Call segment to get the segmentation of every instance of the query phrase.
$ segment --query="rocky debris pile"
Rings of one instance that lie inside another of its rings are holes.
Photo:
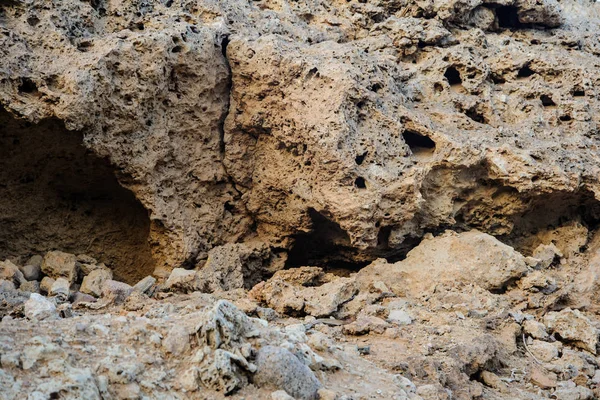
[[[59,251],[51,251],[42,256],[33,256],[21,267],[8,260],[0,262],[0,299],[0,318],[6,315],[19,316],[24,314],[30,317],[34,316],[38,319],[55,318],[60,312],[63,316],[70,315],[72,307],[84,306],[100,308],[111,303],[123,303],[134,292],[141,296],[151,295],[155,287],[156,279],[150,276],[145,278],[133,287],[125,283],[113,280],[113,272],[104,264],[87,255],[75,255]],[[90,304],[96,302],[100,297],[102,301],[95,305]],[[41,294],[48,296],[49,300],[44,298]]]
[[[344,368],[338,358],[342,358],[352,366],[353,362],[334,340],[321,333],[306,328],[302,323],[278,327],[263,319],[249,317],[230,302],[197,292],[177,297],[176,301],[157,301],[149,298],[132,300],[142,303],[129,312],[126,303],[132,301],[131,294],[124,305],[112,305],[102,313],[87,309],[74,310],[68,318],[58,314],[52,300],[33,292],[26,304],[26,319],[5,316],[0,323],[0,381],[3,399],[18,399],[25,393],[31,398],[53,398],[57,396],[67,399],[197,398],[216,399],[226,396],[233,398],[288,398],[305,400],[350,398],[337,391],[345,389],[339,382],[331,382],[327,390],[323,386],[329,375]],[[407,395],[400,385],[393,384],[393,389],[388,393],[398,399],[419,399],[413,395]],[[394,377],[381,371],[383,379],[393,383]],[[350,370],[341,374],[347,379],[352,375]],[[365,362],[355,356],[357,365]],[[35,336],[30,335],[31,328],[36,330]],[[353,390],[362,390],[358,384]]]
[[[25,269],[9,261],[2,263],[2,303],[14,305],[0,322],[0,379],[12,399],[21,391],[37,396],[60,396],[121,399],[147,397],[199,398],[314,399],[351,400],[377,397],[401,400],[468,399],[592,399],[600,395],[599,318],[588,306],[596,292],[590,285],[577,286],[573,276],[594,272],[600,242],[599,235],[584,236],[578,224],[565,224],[553,234],[539,231],[539,243],[528,245],[529,257],[491,236],[475,230],[464,232],[447,231],[437,236],[429,235],[402,260],[392,263],[380,259],[354,273],[309,266],[277,270],[272,277],[253,286],[240,273],[254,257],[215,257],[206,271],[175,269],[164,283],[149,276],[133,286],[106,278],[93,295],[80,292],[83,286],[95,286],[104,267],[85,258],[54,251],[39,259],[39,273],[26,276],[53,282],[43,294],[21,291],[26,282]],[[227,281],[230,286],[203,284]]]

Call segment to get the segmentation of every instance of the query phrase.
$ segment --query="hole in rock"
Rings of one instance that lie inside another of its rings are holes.
[[[154,271],[154,265],[148,241],[150,222],[147,212],[130,191],[120,185],[109,162],[94,155],[83,146],[81,133],[68,131],[60,121],[47,120],[35,125],[15,119],[0,107],[0,259],[16,257],[23,259],[35,254],[42,255],[49,250],[59,250],[75,254],[87,254],[110,266],[113,270],[116,279],[132,283]]]
[[[368,154],[368,151],[365,151],[364,153],[355,157],[355,161],[357,165],[362,165],[365,159]]]
[[[19,85],[18,90],[21,93],[36,93],[38,90],[37,85],[29,78],[22,78],[21,80],[21,84]]]
[[[524,78],[529,77],[535,74],[536,73],[532,70],[531,69],[527,63],[526,65],[525,65],[518,70],[517,77],[520,78]]]
[[[575,97],[584,97],[585,95],[585,91],[583,89],[579,88],[574,88],[572,92],[572,95]]]
[[[465,113],[466,117],[467,116],[474,121],[483,124],[487,124],[487,121],[484,115],[476,110],[475,108],[469,108]]]
[[[496,8],[496,13],[498,24],[500,28],[522,28],[526,26],[519,21],[518,12],[518,8],[513,6],[500,6]]]
[[[434,141],[428,137],[413,131],[405,130],[402,135],[406,144],[408,145],[412,153],[416,156],[427,155],[431,155],[434,151],[436,146]]]
[[[546,107],[556,106],[556,104],[549,95],[541,95],[540,98],[541,101],[543,106]]]
[[[460,74],[460,72],[454,67],[448,67],[445,72],[444,75],[450,85],[453,86],[462,84],[462,80]]]
[[[559,117],[560,121],[567,122],[572,120],[572,117],[569,115],[563,115]]]
[[[366,182],[364,178],[362,177],[357,177],[354,183],[357,188],[364,189],[366,188]]]
[[[293,268],[303,266],[317,266],[329,269],[340,269],[356,271],[367,265],[374,258],[364,259],[357,257],[356,252],[350,245],[350,239],[346,231],[341,228],[339,224],[331,220],[321,213],[312,208],[308,208],[308,214],[311,220],[311,231],[307,233],[302,233],[294,236],[294,244],[288,254],[288,258],[286,264],[286,268]]]

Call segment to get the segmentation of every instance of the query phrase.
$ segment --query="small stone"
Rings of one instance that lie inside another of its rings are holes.
[[[10,260],[5,260],[4,262],[0,262],[0,279],[11,281],[18,287],[19,286],[27,281],[17,265],[13,264]]]
[[[567,308],[558,312],[549,312],[544,318],[545,325],[553,332],[558,333],[562,339],[570,341],[576,346],[582,349],[586,350],[595,355],[598,342],[598,332],[589,319],[578,310],[574,310]]]
[[[316,317],[326,317],[337,311],[340,305],[352,299],[357,292],[358,288],[353,278],[339,278],[335,280],[317,287],[310,287],[302,290],[301,293],[305,300],[305,304],[304,309],[306,313]]]
[[[386,328],[391,327],[388,323],[380,318],[371,316],[364,317],[360,317],[355,321],[349,324],[343,326],[342,330],[345,334],[354,335],[362,335],[367,333],[372,332],[380,334],[384,332]]]
[[[20,268],[20,269],[23,274],[23,275],[27,281],[36,281],[40,279],[41,277],[41,266],[39,265],[32,265],[28,264]]]
[[[42,263],[41,268],[43,273],[55,279],[61,277],[66,278],[70,284],[74,283],[77,278],[78,273],[76,256],[75,255],[58,251],[51,251],[46,254]]]
[[[152,287],[156,283],[156,279],[151,276],[147,276],[141,280],[133,287],[133,291],[141,293],[148,293]]]
[[[24,283],[20,286],[20,290],[25,292],[36,293],[40,293],[40,282],[33,280],[35,281],[29,281]]]
[[[59,298],[64,301],[68,298],[69,294],[70,285],[69,281],[65,278],[60,278],[56,279],[51,288],[49,294],[51,296],[55,296]]]
[[[73,306],[79,305],[81,303],[87,303],[96,302],[97,300],[96,298],[88,294],[87,294],[80,292],[75,292],[72,297],[71,301],[72,301]]]
[[[43,261],[43,257],[40,255],[34,255],[27,261],[26,265],[29,265],[42,268],[41,267]]]
[[[58,313],[55,305],[45,297],[40,295],[36,293],[32,293],[29,299],[25,302],[24,307],[24,312],[25,316],[31,320],[58,319]]]
[[[80,290],[81,292],[97,297],[101,296],[102,292],[102,287],[106,281],[112,279],[113,275],[112,271],[109,269],[95,269],[83,278],[82,284]]]
[[[545,325],[540,322],[536,321],[532,319],[533,320],[525,320],[522,325],[524,333],[536,339],[545,340],[549,338]]]
[[[270,346],[265,346],[259,350],[256,359],[256,363],[257,369],[254,375],[254,383],[259,387],[271,387],[279,390],[283,390],[294,397],[299,400],[312,400],[316,398],[317,392],[321,387],[320,383],[308,366],[304,365],[297,357],[287,350],[280,347]]]
[[[256,312],[259,318],[263,319],[267,321],[272,321],[278,318],[279,316],[277,312],[274,309],[270,308],[257,307]]]
[[[0,292],[16,291],[16,287],[13,281],[11,280],[0,279]]]
[[[194,366],[184,371],[178,379],[178,381],[182,388],[189,392],[195,391],[199,389],[199,374],[198,367]]]
[[[274,400],[295,400],[294,397],[290,396],[286,391],[282,390],[278,390],[276,391],[271,393],[271,399]]]
[[[481,374],[481,378],[486,386],[496,389],[499,389],[504,386],[500,378],[495,374],[491,372],[487,371],[482,371]]]
[[[166,288],[172,291],[178,291],[176,290],[187,291],[191,291],[195,290],[195,285],[196,271],[192,270],[188,270],[181,268],[174,268],[169,277],[165,283]]]
[[[106,280],[103,285],[102,290],[102,296],[107,300],[116,304],[120,304],[124,302],[134,289],[131,286],[125,283],[112,280]]]
[[[550,389],[556,387],[557,383],[555,379],[543,372],[537,367],[533,367],[531,372],[530,379],[531,383],[543,389]]]
[[[40,284],[40,290],[41,292],[46,294],[50,293],[51,288],[55,281],[56,280],[47,276],[42,279],[42,280]]]
[[[402,310],[391,310],[388,316],[388,322],[393,323],[394,323],[401,326],[406,325],[410,325],[413,321],[410,315],[406,312]]]
[[[538,340],[534,340],[533,343],[528,345],[529,351],[539,360],[545,362],[549,362],[553,360],[558,357],[559,351],[556,345],[552,343],[547,342]]]
[[[333,391],[328,389],[322,388],[318,390],[318,399],[321,400],[334,400],[338,399],[337,393]]]
[[[540,261],[539,267],[543,269],[547,269],[554,262],[559,258],[563,257],[562,252],[552,243],[546,245],[541,243],[533,252],[532,256]]]

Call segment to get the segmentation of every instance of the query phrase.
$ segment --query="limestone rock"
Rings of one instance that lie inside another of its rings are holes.
[[[18,286],[21,284],[27,282],[23,274],[20,270],[18,266],[14,264],[9,260],[0,261],[0,279],[11,281]]]
[[[268,275],[283,267],[283,263],[273,261],[274,256],[264,243],[259,245],[245,244],[228,244],[217,247],[209,251],[207,260],[197,273],[197,284],[202,292],[211,292],[244,288],[250,289]]]
[[[117,304],[123,303],[131,293],[134,290],[131,286],[125,283],[109,279],[105,280],[102,286],[102,298],[110,302]]]
[[[576,346],[588,351],[593,354],[596,354],[598,342],[598,331],[587,317],[578,310],[573,310],[568,308],[558,312],[551,312],[545,315],[544,322],[550,331],[558,333],[562,339],[568,342],[572,342]]]
[[[310,315],[317,317],[324,317],[333,314],[341,304],[345,303],[352,299],[358,290],[357,286],[353,278],[339,278],[315,288],[309,288],[303,289],[299,294],[304,297],[304,311]]]
[[[40,283],[40,289],[42,293],[44,293],[49,294],[53,285],[55,281],[55,279],[45,276]]]
[[[528,269],[524,257],[512,248],[500,242],[492,236],[476,231],[460,233],[448,232],[440,236],[425,238],[419,245],[409,252],[405,260],[390,265],[384,261],[377,261],[361,270],[357,276],[357,281],[362,289],[368,289],[371,282],[379,280],[384,281],[394,293],[400,295],[408,293],[414,296],[421,296],[435,290],[436,285],[461,283],[468,284],[476,284],[487,290],[501,290],[506,284],[524,275]]]
[[[102,293],[102,289],[105,282],[113,278],[113,274],[111,270],[102,268],[92,270],[88,275],[86,275],[83,279],[80,290],[83,293],[89,294],[96,297],[100,297]]]
[[[58,319],[58,313],[55,305],[45,297],[40,295],[36,293],[32,293],[29,299],[25,303],[25,310],[24,312],[26,317],[32,320],[37,320],[39,321],[47,319]]]
[[[302,363],[291,353],[287,350],[279,347],[269,346],[265,346],[258,351],[256,362],[257,368],[256,372],[253,376],[253,380],[256,385],[260,387],[268,387],[283,390],[295,398],[301,400],[312,400],[317,398],[317,392],[320,388],[321,384],[310,369]]]
[[[78,276],[76,255],[71,254],[58,251],[52,251],[45,254],[41,267],[42,272],[48,276],[54,279],[61,277],[66,278],[70,284],[74,283]]]
[[[151,276],[147,276],[134,285],[133,290],[140,293],[148,293],[153,286],[154,286],[156,282],[156,278],[155,278]]]
[[[194,270],[188,270],[181,268],[175,268],[170,274],[165,284],[166,288],[170,289],[172,292],[177,290],[186,292],[189,291],[193,291],[197,290],[196,273]]]
[[[39,281],[41,278],[41,265],[26,264],[26,265],[20,268],[21,271],[26,280],[31,281]]]
[[[69,281],[65,278],[59,277],[53,283],[48,294],[50,296],[55,296],[60,299],[65,302],[69,295],[70,285]]]

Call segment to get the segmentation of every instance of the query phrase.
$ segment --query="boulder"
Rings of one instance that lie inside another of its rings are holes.
[[[509,246],[502,243],[492,236],[475,230],[458,234],[450,230],[438,237],[427,236],[419,245],[409,252],[405,260],[390,265],[384,260],[377,260],[359,272],[356,279],[362,290],[368,290],[374,281],[383,281],[397,295],[425,296],[433,292],[438,285],[474,284],[491,291],[505,291],[506,285],[525,275],[528,269],[525,257]]]

